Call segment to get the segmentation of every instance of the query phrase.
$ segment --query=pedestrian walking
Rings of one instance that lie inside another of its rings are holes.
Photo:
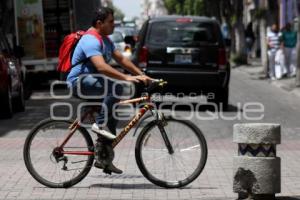
[[[270,31],[268,31],[267,36],[267,40],[268,50],[267,55],[268,53],[268,74],[270,79],[272,80],[276,80],[275,75],[275,57],[277,52],[280,48],[280,44],[281,32],[278,31],[278,27],[277,24],[273,24]]]
[[[245,32],[246,41],[247,55],[249,59],[252,51],[252,49],[253,45],[255,41],[255,36],[253,30],[253,24],[251,21],[247,26]]]
[[[293,51],[295,51],[297,42],[297,35],[296,31],[292,30],[292,27],[290,23],[287,23],[285,28],[283,32],[282,33],[282,44],[284,51],[285,61],[285,65],[287,73],[287,76],[290,77],[294,75],[295,75],[295,66],[292,62],[293,60],[297,60],[296,59],[292,57],[294,56]]]

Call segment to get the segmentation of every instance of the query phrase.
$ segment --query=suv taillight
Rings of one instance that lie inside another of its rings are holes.
[[[148,67],[147,66],[148,58],[148,48],[144,46],[140,51],[139,56],[139,67],[144,68]]]
[[[222,48],[223,49],[219,49],[218,54],[218,65],[219,69],[225,69],[226,67],[227,61],[226,54],[226,50]]]

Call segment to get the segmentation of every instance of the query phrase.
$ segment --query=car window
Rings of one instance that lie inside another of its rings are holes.
[[[109,38],[113,41],[111,42],[118,43],[125,41],[124,40],[124,39],[121,33],[119,32],[114,32],[114,33],[109,36]]]
[[[152,24],[148,38],[148,43],[156,45],[187,45],[191,46],[198,45],[202,43],[218,43],[218,34],[219,30],[217,28],[213,23],[201,22],[191,22],[185,23],[179,22],[173,21],[175,22],[156,22]]]

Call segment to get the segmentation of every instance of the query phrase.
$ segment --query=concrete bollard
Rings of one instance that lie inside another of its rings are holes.
[[[238,156],[235,156],[233,162],[233,191],[238,194],[238,199],[247,199],[264,200],[275,199],[275,193],[280,193],[281,189],[280,158],[276,156],[276,144],[280,144],[281,140],[280,125],[278,124],[251,123],[249,124],[235,124],[233,130],[233,141],[238,144]]]

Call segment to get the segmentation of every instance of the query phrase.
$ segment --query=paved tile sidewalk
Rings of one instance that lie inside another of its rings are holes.
[[[208,147],[209,151],[208,160],[205,169],[198,179],[183,189],[173,189],[169,190],[155,186],[144,178],[138,169],[135,162],[134,155],[134,147],[136,138],[132,137],[127,137],[117,148],[115,162],[117,166],[124,170],[124,174],[108,176],[103,174],[100,170],[93,168],[90,173],[83,181],[71,188],[67,189],[51,189],[37,183],[28,173],[24,165],[22,157],[22,149],[25,138],[1,138],[0,143],[0,199],[159,199],[201,199],[205,200],[232,199],[236,199],[237,195],[232,192],[232,161],[233,155],[236,155],[237,149],[236,144],[232,143],[231,139],[224,139],[208,140]],[[282,193],[278,196],[300,197],[300,140],[289,140],[278,146],[278,155],[282,160]]]

